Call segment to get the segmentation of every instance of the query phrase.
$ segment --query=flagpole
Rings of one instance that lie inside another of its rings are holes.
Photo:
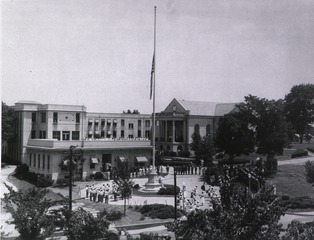
[[[153,85],[153,121],[152,135],[153,155],[153,170],[155,170],[155,134],[155,84],[156,66],[156,5],[154,8],[154,65]]]

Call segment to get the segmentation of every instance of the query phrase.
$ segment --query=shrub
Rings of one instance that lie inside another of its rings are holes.
[[[139,184],[135,184],[133,187],[134,189],[138,189],[139,188]]]
[[[175,190],[174,185],[166,185],[162,188],[160,188],[159,192],[158,190],[158,195],[173,195],[175,194]],[[180,191],[180,187],[177,186],[176,188],[176,192],[178,195]]]
[[[186,158],[190,157],[191,153],[188,151],[180,151],[179,153],[178,151],[178,156],[181,157],[188,157]]]
[[[106,214],[106,219],[109,221],[116,221],[121,219],[123,214],[122,212],[115,210],[114,210],[110,211],[110,212]]]
[[[42,177],[38,178],[37,181],[36,186],[39,187],[48,187],[52,185],[53,181]]]
[[[295,158],[299,157],[306,156],[308,155],[308,151],[304,149],[297,149],[296,151],[292,153],[291,158]]]
[[[104,178],[104,176],[102,172],[96,172],[94,175],[94,179],[97,180],[103,180]]]
[[[172,205],[156,204],[153,204],[149,205],[145,205],[140,208],[139,212],[145,216],[152,218],[165,219],[172,218],[174,217],[175,209]],[[180,217],[183,215],[183,211],[179,210],[177,212],[177,216]]]
[[[29,166],[27,164],[23,164],[18,166],[17,166],[15,170],[15,174],[21,177],[27,176],[25,175],[29,173]]]
[[[307,208],[313,209],[314,207],[314,199],[313,199],[309,197],[297,197],[295,198],[290,198],[286,200],[282,199],[283,200],[282,205],[286,206],[291,209],[309,209]]]

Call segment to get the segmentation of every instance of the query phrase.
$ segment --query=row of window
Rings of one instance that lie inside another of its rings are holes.
[[[49,171],[50,169],[50,155],[47,155],[43,154],[41,159],[41,154],[29,153],[29,167],[31,167],[45,170],[45,169]]]
[[[194,127],[194,133],[196,133],[200,134],[200,125],[199,124],[195,124]],[[208,124],[206,126],[206,135],[210,135],[211,133],[211,126],[212,125]]]
[[[100,133],[100,137],[103,138],[117,138],[117,131],[115,130],[111,131],[113,132],[109,131],[105,132],[106,131],[101,131]],[[151,131],[147,130],[145,132],[145,138],[150,138],[150,132]],[[121,138],[125,138],[125,131],[123,130],[120,131],[120,136]],[[137,137],[141,138],[142,136],[142,131],[140,130],[138,130],[137,135]],[[129,133],[128,138],[134,138],[134,134],[130,134]],[[90,138],[94,135],[90,133],[89,135],[88,133],[88,138]]]
[[[150,127],[150,120],[145,120],[145,127]],[[121,127],[124,127],[125,125],[125,120],[123,119],[121,119]],[[133,129],[134,127],[134,123],[129,123],[129,129]],[[117,126],[117,121],[115,118],[113,121],[113,127]],[[103,118],[101,121],[101,126],[104,126],[106,121]],[[107,126],[110,126],[112,122],[109,118],[107,121]],[[142,120],[138,120],[138,127],[141,127],[142,125]],[[89,122],[89,125],[92,125],[93,121],[90,118]],[[98,126],[98,121],[95,121],[94,123],[95,127]]]
[[[47,119],[47,113],[45,112],[40,112],[40,115],[41,123],[46,123]],[[53,115],[53,123],[57,123],[59,119],[58,116],[58,112],[54,112]],[[37,121],[36,122],[37,116],[37,112],[33,112],[32,115],[32,123],[36,123]],[[76,113],[76,123],[80,123],[80,113]]]
[[[80,138],[80,131],[72,131],[71,137],[72,136],[71,140],[79,140]],[[70,131],[62,131],[62,140],[70,140]],[[53,139],[56,139],[61,140],[61,131],[53,131]]]

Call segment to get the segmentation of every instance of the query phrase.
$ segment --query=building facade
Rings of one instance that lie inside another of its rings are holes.
[[[68,165],[71,157],[75,166],[75,178],[84,180],[89,178],[97,172],[108,172],[118,161],[127,159],[131,168],[150,164],[152,156],[151,131],[152,125],[152,118],[151,114],[127,113],[88,113],[85,106],[74,105],[43,104],[27,101],[22,101],[15,104],[14,108],[17,116],[16,131],[17,139],[14,159],[28,165],[31,172],[35,172],[45,178],[52,180],[56,183],[69,177]],[[208,135],[214,136],[218,125],[218,120],[226,114],[235,111],[236,103],[213,103],[189,101],[173,99],[163,112],[157,113],[155,126],[156,132],[156,144],[155,149],[159,151],[189,151],[193,133],[198,132],[201,136]],[[75,148],[71,155],[70,148]]]

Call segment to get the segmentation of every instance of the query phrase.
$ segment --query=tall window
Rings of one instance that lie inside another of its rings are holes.
[[[210,124],[207,124],[206,127],[206,135],[210,135],[211,133],[211,131],[210,126],[211,128]]]
[[[39,131],[39,138],[42,139],[46,139],[46,131]]]
[[[32,153],[30,153],[29,156],[29,165],[31,168],[32,160]]]
[[[46,112],[41,112],[41,121],[42,123],[46,123]]]
[[[72,140],[79,140],[80,131],[72,131]]]
[[[80,113],[76,113],[76,123],[80,123]]]
[[[196,133],[200,134],[200,128],[199,124],[195,124],[194,127],[194,133]]]
[[[32,115],[32,123],[36,123],[36,112],[33,112]]]
[[[128,138],[132,139],[134,137],[133,134],[129,134],[128,137]]]
[[[133,123],[129,123],[129,129],[134,129],[134,124]]]
[[[48,155],[47,158],[47,169],[50,170],[50,155]]]
[[[141,130],[138,130],[138,137],[141,137],[142,133],[141,135]]]
[[[38,166],[36,167],[40,168],[40,154],[38,154]]]
[[[43,155],[43,164],[42,168],[45,169],[45,162],[46,158],[45,160],[45,155]]]
[[[31,139],[36,139],[36,132],[37,131],[33,130],[31,132]]]
[[[117,131],[115,130],[113,130],[112,134],[113,132],[113,136],[111,137],[116,138],[117,136]]]
[[[150,138],[150,132],[151,131],[147,130],[145,132],[145,138],[151,139]]]
[[[121,138],[124,138],[124,130],[121,130]]]
[[[125,120],[123,118],[121,121],[121,127],[124,127],[125,125]]]
[[[145,127],[150,127],[150,120],[145,120]]]
[[[62,140],[70,140],[70,131],[62,131]]]
[[[53,115],[53,123],[57,123],[58,121],[58,112],[54,112]]]
[[[142,121],[140,120],[138,120],[138,127],[142,127],[141,126]]]
[[[57,139],[60,140],[60,134],[61,136],[60,131],[53,131],[53,139]]]

